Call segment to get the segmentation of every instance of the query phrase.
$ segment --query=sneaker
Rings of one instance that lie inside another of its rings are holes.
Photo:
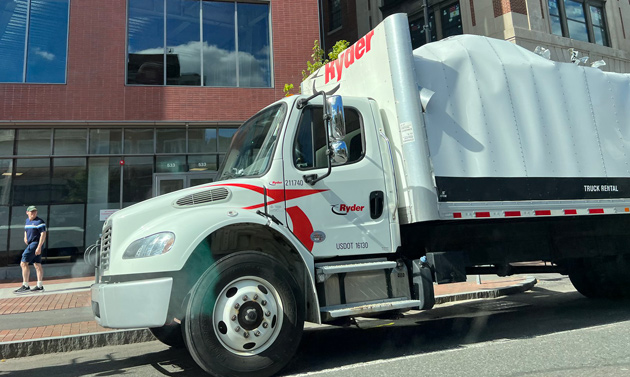
[[[32,290],[28,287],[30,286],[23,286],[25,285],[22,286],[13,292],[16,294],[21,294],[28,293]]]
[[[35,287],[30,289],[31,292],[42,292],[44,291],[44,287],[43,286],[39,287],[40,286],[35,286]]]

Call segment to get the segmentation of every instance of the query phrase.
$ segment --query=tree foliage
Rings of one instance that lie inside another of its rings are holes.
[[[310,75],[326,64],[337,59],[340,53],[349,47],[349,42],[345,40],[338,40],[333,47],[331,52],[328,53],[328,58],[324,60],[325,52],[321,47],[318,40],[315,39],[313,49],[312,47],[311,61],[307,61],[307,69],[302,71],[302,81],[306,80]],[[285,84],[283,91],[286,96],[292,95],[291,90],[295,89],[293,84]]]

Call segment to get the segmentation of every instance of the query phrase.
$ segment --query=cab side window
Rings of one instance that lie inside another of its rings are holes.
[[[293,148],[293,155],[294,165],[301,170],[307,170],[317,168],[327,168],[326,143],[327,138],[323,122],[323,111],[321,106],[309,106],[303,110]],[[344,139],[348,148],[349,155],[348,164],[358,161],[364,156],[364,144],[361,117],[359,113],[354,109],[346,107],[344,110],[346,125],[346,135]]]

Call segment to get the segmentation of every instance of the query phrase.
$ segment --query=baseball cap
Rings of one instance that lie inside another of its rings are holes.
[[[27,208],[27,212],[36,211],[37,211],[37,210],[36,206],[32,205]]]

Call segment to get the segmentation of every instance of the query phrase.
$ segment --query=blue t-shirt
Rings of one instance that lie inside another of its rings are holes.
[[[26,236],[27,234],[27,240],[28,244],[35,242],[39,242],[40,238],[42,232],[46,232],[46,224],[41,218],[37,217],[32,221],[27,218],[25,226]]]

